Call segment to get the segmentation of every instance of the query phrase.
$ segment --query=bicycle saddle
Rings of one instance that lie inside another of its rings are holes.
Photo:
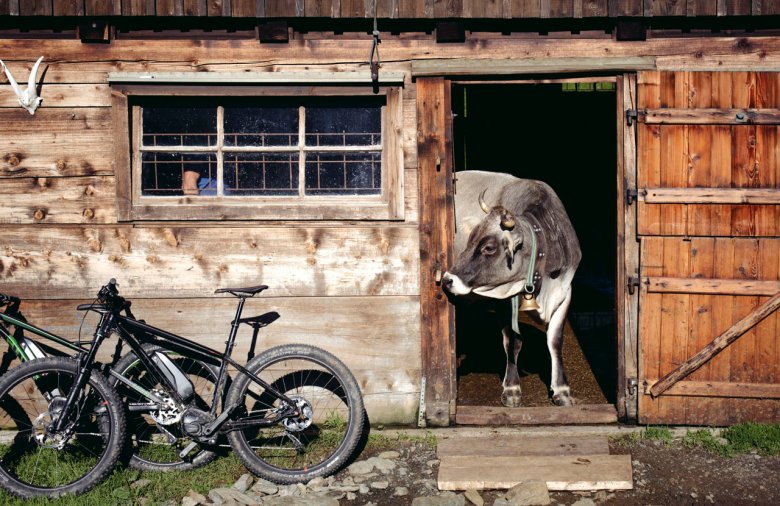
[[[258,285],[258,286],[239,288],[221,288],[217,289],[214,293],[229,293],[235,296],[242,296],[238,294],[240,294],[252,296],[268,288],[268,285]]]

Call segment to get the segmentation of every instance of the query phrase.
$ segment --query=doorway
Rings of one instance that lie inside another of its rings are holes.
[[[564,204],[580,241],[583,257],[573,283],[573,297],[564,334],[564,366],[573,394],[580,404],[615,404],[617,389],[617,345],[615,323],[615,300],[617,249],[617,162],[616,87],[613,79],[530,83],[453,83],[452,90],[454,171],[477,170],[506,172],[522,178],[543,180],[554,189]],[[456,312],[457,406],[500,406],[505,359],[500,332],[508,308],[486,314],[484,304],[457,304]],[[523,348],[518,359],[523,389],[523,406],[549,406],[549,356],[542,327],[522,317]]]

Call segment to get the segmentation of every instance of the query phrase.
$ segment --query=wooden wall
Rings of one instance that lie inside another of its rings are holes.
[[[780,14],[780,3],[765,0],[376,0],[376,15],[381,18],[572,18],[631,16],[641,17],[672,16],[740,16]],[[207,16],[265,18],[324,17],[339,18],[371,18],[374,14],[374,0],[156,0],[43,0],[0,0],[0,14],[32,16]]]
[[[772,69],[780,66],[780,37],[733,38],[653,39],[643,43],[595,39],[538,40],[496,36],[460,44],[436,44],[432,39],[389,37],[382,42],[382,69],[408,72],[403,92],[404,201],[405,219],[401,222],[193,222],[120,224],[116,221],[110,92],[106,73],[114,71],[365,71],[371,39],[357,34],[354,38],[322,40],[291,40],[288,44],[263,45],[254,40],[116,40],[108,44],[83,44],[76,40],[2,40],[0,56],[22,83],[36,58],[44,54],[46,71],[42,90],[43,104],[33,117],[20,108],[0,76],[0,291],[30,300],[23,308],[30,320],[72,337],[79,326],[74,304],[88,300],[109,277],[118,278],[122,292],[136,302],[136,313],[150,322],[168,326],[219,347],[232,312],[233,300],[212,295],[218,286],[263,282],[271,288],[247,306],[248,312],[276,310],[282,317],[265,331],[271,344],[289,340],[310,342],[336,352],[358,374],[372,421],[410,423],[416,420],[421,363],[420,268],[420,247],[417,144],[416,85],[410,74],[411,61],[425,59],[537,59],[654,56],[659,69]],[[195,317],[206,317],[207,324],[196,323]]]

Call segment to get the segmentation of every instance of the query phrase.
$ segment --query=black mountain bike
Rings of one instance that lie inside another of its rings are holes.
[[[125,441],[125,425],[130,422],[135,456],[152,464],[193,465],[197,459],[209,460],[221,437],[226,437],[235,454],[252,473],[279,483],[303,482],[338,471],[354,453],[363,431],[364,409],[359,387],[349,370],[333,355],[307,344],[282,345],[266,350],[242,366],[230,358],[240,324],[247,324],[257,328],[267,323],[267,315],[241,319],[244,302],[268,287],[226,288],[215,291],[238,297],[238,306],[223,353],[121,314],[128,304],[118,293],[114,279],[102,288],[92,309],[102,315],[89,349],[77,354],[77,360],[60,358],[36,359],[18,366],[0,379],[0,427],[17,427],[7,439],[0,438],[0,486],[20,497],[85,492],[105,478],[116,464]],[[109,383],[94,358],[103,341],[113,332],[133,351],[115,366],[127,374],[111,374]],[[199,393],[190,378],[170,356],[180,356],[200,365],[214,388],[210,398]],[[238,371],[235,380],[227,387],[228,366]],[[147,431],[132,430],[134,423],[143,423]]]
[[[88,352],[81,340],[74,342],[29,323],[20,310],[21,299],[0,293],[0,308],[6,307],[0,315],[0,338],[5,341],[8,347],[0,360],[0,375],[5,374],[16,358],[21,363],[40,358],[77,356]],[[180,459],[170,443],[173,438],[168,432],[163,432],[165,438],[158,435],[164,428],[150,426],[149,419],[137,414],[130,416],[128,432],[132,443],[129,465],[137,469],[158,471],[183,470],[200,466],[210,462],[216,456],[215,452],[204,450],[186,460]],[[199,395],[192,400],[204,404],[203,398],[212,398],[219,369],[213,365],[192,359],[151,344],[144,344],[147,353],[154,353],[155,360],[175,363],[174,369],[185,373],[193,386],[194,394]],[[155,385],[149,385],[150,375],[144,375],[139,359],[132,353],[121,358],[122,341],[118,340],[111,368],[103,367],[112,386],[123,388],[125,384],[116,378],[120,376],[131,377],[137,382],[146,382],[147,390]],[[22,410],[17,409],[13,420],[0,421],[0,430],[17,429],[23,432],[32,430],[33,421],[24,419]],[[103,315],[108,311],[105,306],[98,304],[81,304],[76,309],[83,311],[95,311]],[[130,318],[135,318],[130,309],[131,301],[126,301],[123,311]],[[48,401],[57,395],[46,392]],[[0,442],[0,456],[4,452]],[[32,339],[29,334],[35,335],[37,339]],[[12,422],[14,427],[6,427]],[[77,465],[84,466],[80,460]]]

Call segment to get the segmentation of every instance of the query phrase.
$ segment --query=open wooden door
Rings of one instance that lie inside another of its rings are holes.
[[[764,314],[757,316],[756,309],[780,291],[780,116],[780,74],[749,72],[649,72],[638,73],[637,110],[627,118],[637,123],[637,233],[640,239],[639,297],[639,388],[638,419],[640,423],[723,425],[746,421],[778,421],[780,417],[780,321],[773,307],[763,309]],[[682,371],[659,389],[658,380],[676,371]],[[706,352],[707,345],[727,331],[731,340],[721,339]]]

